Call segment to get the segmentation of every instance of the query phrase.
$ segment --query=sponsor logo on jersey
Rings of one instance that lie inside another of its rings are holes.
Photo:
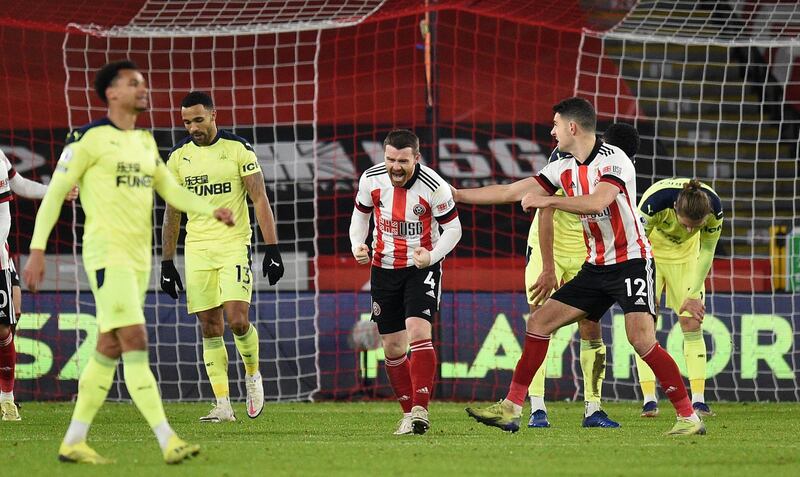
[[[228,193],[232,190],[231,182],[215,183],[209,183],[208,175],[201,175],[197,176],[184,176],[184,183],[187,189],[200,196],[214,195]]]
[[[445,202],[438,205],[437,208],[437,212],[441,213],[446,211],[454,206],[454,201],[453,199],[449,199],[449,200]]]
[[[242,166],[243,173],[244,172],[249,172],[254,171],[259,169],[259,166],[257,162],[252,162]]]
[[[378,226],[381,232],[402,236],[415,236],[423,234],[423,224],[420,222],[396,221],[388,219],[382,217],[378,222]]]
[[[152,175],[142,173],[141,167],[141,163],[122,162],[118,162],[116,168],[116,186],[141,187],[152,187],[153,177]]]

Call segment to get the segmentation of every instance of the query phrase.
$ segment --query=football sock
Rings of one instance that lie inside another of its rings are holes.
[[[113,381],[118,360],[102,355],[98,351],[90,358],[79,379],[78,394],[70,425],[64,440],[66,444],[73,445],[85,440],[90,426],[97,412],[102,406],[107,396]]]
[[[163,423],[166,419],[157,383],[149,365],[148,351],[129,351],[122,353],[124,379],[126,387],[133,401],[152,429]]]
[[[247,375],[252,376],[259,372],[259,339],[256,327],[251,324],[249,328],[243,335],[239,336],[234,333],[234,339],[235,345],[243,361]],[[226,373],[226,383],[227,381],[227,371]]]
[[[9,331],[8,335],[0,339],[0,391],[7,393],[12,392],[14,388],[15,374],[16,355],[14,339],[14,335]]]
[[[167,445],[171,436],[175,434],[174,430],[173,430],[165,419],[165,420],[158,424],[154,427],[152,429],[159,443],[159,445],[162,451],[166,450]]]
[[[679,416],[685,417],[692,416],[694,412],[681,375],[678,366],[668,353],[657,343],[641,357],[650,366],[657,378],[662,389],[670,400],[675,408]]]
[[[535,373],[542,364],[547,354],[550,337],[548,336],[539,335],[528,332],[526,334],[523,351],[514,371],[509,391],[506,399],[520,407],[523,404],[528,391],[529,386]]]
[[[410,343],[411,356],[410,373],[412,383],[413,395],[413,406],[421,406],[427,410],[433,390],[433,384],[436,372],[437,360],[436,354],[431,339],[417,341]]]
[[[542,396],[530,396],[531,408],[531,413],[536,412],[534,411],[541,410],[547,412],[546,406],[544,400]]]
[[[598,403],[598,410],[601,399],[602,384],[605,377],[606,363],[606,350],[602,339],[597,340],[581,340],[580,356],[580,360],[584,382],[584,398],[585,402],[594,402]]]
[[[584,416],[587,417],[591,416],[591,415],[600,410],[601,410],[601,406],[599,401],[585,401],[585,411]]]
[[[229,397],[228,362],[228,356],[223,337],[203,338],[203,359],[209,380],[214,394],[218,401]]]
[[[652,370],[642,358],[635,353],[635,359],[638,377],[641,389],[644,396],[643,400],[644,402],[657,401],[655,377]]]
[[[404,413],[409,415],[413,406],[412,395],[412,383],[410,371],[410,364],[406,354],[395,358],[385,357],[385,368],[391,385],[395,395]]]
[[[705,402],[702,397],[704,393],[706,372],[706,345],[704,340],[702,330],[690,332],[684,332],[684,354],[687,370],[688,377],[693,398],[693,402]],[[696,399],[697,395],[701,397],[699,401]]]

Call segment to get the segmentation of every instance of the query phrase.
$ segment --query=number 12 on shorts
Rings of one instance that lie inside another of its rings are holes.
[[[647,297],[646,284],[645,280],[641,278],[637,278],[632,281],[631,278],[626,278],[625,281],[627,292],[627,296],[633,296],[632,291],[634,287],[638,287],[638,290],[636,292],[636,296]]]

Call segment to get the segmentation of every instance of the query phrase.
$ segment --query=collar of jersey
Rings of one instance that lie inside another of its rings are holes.
[[[576,157],[575,161],[580,165],[585,165],[587,166],[594,160],[598,153],[600,148],[604,143],[598,138],[596,138],[594,146],[588,157],[586,161],[581,164]]]
[[[413,186],[417,179],[419,174],[420,169],[420,165],[418,162],[415,166],[414,175],[413,173],[412,177],[401,187],[405,189],[409,189]],[[388,170],[387,168],[387,172],[388,174]]]
[[[206,146],[202,146],[196,143],[191,136],[189,136],[191,141],[195,146],[200,147],[209,147],[214,145],[221,138],[221,134],[223,130],[218,128],[217,134],[213,140]]]

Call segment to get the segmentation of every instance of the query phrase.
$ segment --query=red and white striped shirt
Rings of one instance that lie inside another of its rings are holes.
[[[387,269],[396,269],[414,266],[413,251],[416,247],[421,246],[431,251],[440,237],[439,224],[445,224],[458,217],[457,211],[450,187],[435,171],[418,163],[414,173],[403,187],[393,187],[384,163],[380,163],[366,170],[360,178],[355,204],[356,208],[363,213],[373,212],[374,224],[372,248],[373,252],[372,265]]]
[[[10,232],[11,221],[9,201],[13,200],[13,194],[11,189],[10,180],[16,175],[16,171],[7,157],[0,150],[0,243],[5,243],[0,249],[0,269],[5,269],[9,267],[9,253],[6,241]]]
[[[544,189],[552,195],[559,189],[563,189],[568,197],[592,194],[599,182],[607,182],[618,188],[620,192],[606,209],[598,214],[579,215],[583,226],[584,237],[588,255],[587,262],[596,265],[610,265],[636,258],[652,258],[651,247],[644,230],[643,222],[636,203],[636,184],[635,170],[632,162],[620,148],[597,140],[596,144],[586,161],[581,164],[570,154],[562,154],[562,158],[545,166],[535,178]]]

